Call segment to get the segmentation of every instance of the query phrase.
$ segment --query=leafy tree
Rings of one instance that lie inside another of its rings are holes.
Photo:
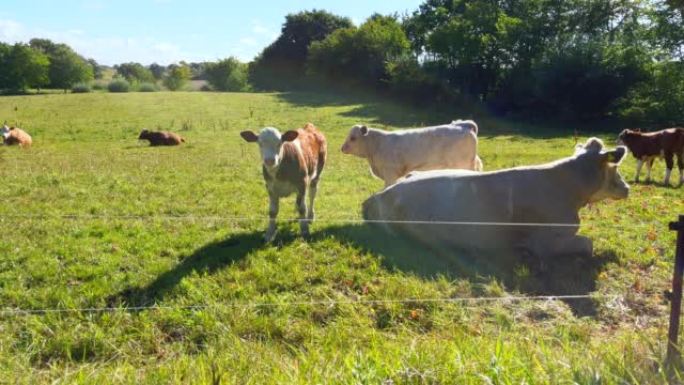
[[[50,60],[49,75],[51,87],[56,88],[63,89],[65,93],[70,88],[76,83],[89,81],[93,79],[93,67],[85,60],[77,54],[66,45],[59,45],[49,54]]]
[[[215,90],[224,91],[243,91],[247,89],[247,64],[241,63],[237,58],[231,57],[215,63],[208,63],[205,69],[205,75],[208,81]]]
[[[134,83],[150,82],[154,82],[155,79],[151,71],[139,63],[130,62],[132,63],[125,63],[113,66],[114,68],[120,76],[124,78],[128,81]]]
[[[93,76],[96,79],[102,79],[103,73],[103,67],[94,59],[88,59],[87,61],[92,68]]]
[[[45,54],[33,49],[28,45],[20,43],[13,45],[7,56],[5,63],[7,69],[6,88],[18,91],[24,91],[31,87],[40,89],[49,82],[48,72],[49,68],[49,59]]]
[[[387,63],[410,54],[410,44],[399,23],[392,17],[374,15],[358,28],[350,28],[340,29],[334,32],[322,41],[312,43],[309,54],[308,66],[311,72],[331,78],[342,76],[346,78],[364,82],[369,82],[376,85],[388,80]]]
[[[296,80],[305,74],[305,64],[310,46],[312,42],[323,40],[334,31],[343,28],[349,28],[354,26],[349,18],[337,16],[328,12],[319,10],[313,10],[287,15],[279,37],[256,58],[250,67],[250,76],[253,82],[260,86],[269,86],[271,82],[285,79]]]
[[[168,67],[167,73],[163,81],[165,87],[172,91],[180,90],[188,81],[191,77],[191,71],[189,67],[185,63],[181,62],[179,65],[173,64]]]
[[[9,59],[12,48],[9,44],[4,43],[0,42],[0,89],[5,89],[9,88],[10,80],[9,76],[10,74]]]
[[[166,70],[166,67],[162,65],[156,64],[158,63],[154,63],[150,65],[149,64],[148,69],[154,78],[154,79],[158,80],[162,79]]]
[[[86,82],[92,80],[97,63],[91,59],[94,64],[77,54],[72,48],[65,44],[55,43],[48,39],[43,39],[35,38],[30,40],[29,44],[31,48],[44,54],[50,59],[49,74],[49,87],[59,89],[63,89],[65,93],[70,88],[75,84],[81,82]]]

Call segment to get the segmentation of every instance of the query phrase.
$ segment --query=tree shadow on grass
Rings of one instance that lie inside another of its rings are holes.
[[[238,263],[251,253],[264,245],[262,231],[237,234],[224,240],[216,241],[208,244],[195,251],[192,255],[185,257],[178,265],[163,273],[153,281],[144,287],[131,287],[109,297],[107,302],[111,306],[122,306],[133,307],[153,305],[161,300],[185,277],[195,272],[206,274],[212,274],[222,268]],[[292,236],[281,239],[283,244],[290,243],[295,238]]]
[[[332,226],[318,233],[317,237],[333,237],[344,243],[348,243],[380,257],[387,268],[412,273],[430,280],[440,275],[452,278],[463,278],[474,281],[479,281],[484,277],[491,277],[503,283],[506,288],[520,291],[529,295],[559,296],[590,294],[597,289],[596,281],[599,274],[606,269],[606,265],[617,260],[615,253],[611,252],[594,255],[590,257],[571,255],[545,261],[543,269],[538,260],[531,261],[516,253],[478,253],[442,248],[431,248],[410,241],[398,235],[389,234],[371,224]],[[596,312],[596,305],[592,299],[564,299],[577,316],[594,316]]]
[[[357,119],[358,123],[370,124],[382,129],[386,126],[401,127],[420,127],[444,124],[456,119],[474,119],[480,127],[479,137],[505,135],[520,136],[536,139],[551,139],[564,137],[604,135],[608,136],[616,135],[619,131],[614,123],[596,121],[592,122],[531,122],[525,120],[495,117],[481,106],[470,103],[447,108],[443,106],[437,107],[398,101],[379,95],[360,92],[328,92],[291,91],[278,93],[277,97],[284,102],[297,106],[313,108],[328,106],[347,106],[351,107],[348,111],[340,112],[341,116]]]

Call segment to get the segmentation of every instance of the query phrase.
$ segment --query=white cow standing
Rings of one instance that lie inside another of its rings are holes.
[[[444,170],[412,173],[394,185],[374,195],[363,203],[363,218],[370,221],[378,221],[387,230],[399,232],[430,246],[476,250],[522,250],[537,258],[565,254],[584,254],[593,252],[591,240],[576,235],[580,222],[578,212],[586,204],[608,198],[621,199],[628,197],[629,187],[617,171],[618,165],[626,154],[626,148],[622,147],[606,152],[600,139],[592,138],[586,144],[578,147],[574,156],[543,165],[514,168],[500,171],[481,173],[458,170]],[[519,225],[524,223],[538,224],[533,226]]]
[[[448,124],[423,128],[388,131],[371,128],[364,125],[357,125],[352,128],[341,150],[344,153],[367,159],[370,165],[372,174],[381,179],[385,182],[385,187],[392,185],[400,178],[412,171],[419,171],[441,169],[462,169],[482,171],[482,163],[477,154],[477,140],[478,127],[476,123],[470,120],[458,120]]]

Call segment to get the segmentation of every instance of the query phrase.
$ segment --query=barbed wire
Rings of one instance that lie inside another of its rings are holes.
[[[586,294],[584,295],[551,295],[517,296],[479,297],[427,298],[380,299],[319,300],[303,301],[268,302],[238,302],[220,303],[209,305],[180,305],[176,306],[166,305],[133,306],[129,307],[99,307],[77,308],[42,308],[34,309],[6,308],[0,310],[0,316],[13,315],[42,315],[54,313],[99,313],[122,312],[136,312],[148,310],[203,310],[215,308],[243,308],[276,307],[317,306],[356,305],[378,305],[401,304],[434,303],[476,303],[536,301],[554,301],[588,299],[619,299],[623,296],[617,295]]]
[[[316,223],[379,224],[435,225],[458,226],[505,227],[544,227],[575,228],[590,225],[596,225],[622,228],[626,227],[653,226],[666,226],[666,223],[652,222],[633,223],[625,224],[584,221],[580,223],[524,222],[476,221],[408,220],[374,219],[350,218],[317,218],[312,220],[308,219],[288,218],[277,218],[276,222],[287,223],[303,222]],[[0,214],[0,220],[19,219],[45,220],[50,219],[79,220],[115,220],[148,221],[160,220],[169,221],[214,221],[237,222],[265,222],[271,219],[267,216],[215,216],[209,215],[205,216],[185,215],[156,215],[116,214],[25,214],[13,213],[11,214]]]

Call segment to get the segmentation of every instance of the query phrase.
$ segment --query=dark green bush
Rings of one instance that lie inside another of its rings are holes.
[[[130,83],[127,81],[123,79],[116,79],[114,80],[113,80],[109,83],[108,88],[109,92],[116,93],[125,93],[130,91]]]
[[[88,93],[92,91],[90,85],[87,83],[76,83],[72,88],[72,93]]]
[[[153,83],[145,82],[146,83],[141,83],[138,87],[138,91],[141,92],[155,92],[159,90],[158,86],[157,85]]]

